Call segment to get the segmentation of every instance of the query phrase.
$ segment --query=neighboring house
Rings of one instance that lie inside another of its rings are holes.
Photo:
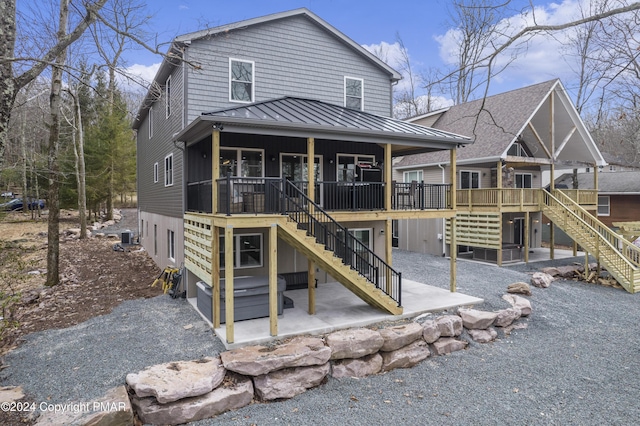
[[[401,77],[397,72],[307,9],[297,9],[180,36],[172,41],[168,59],[164,60],[136,120],[138,155],[138,192],[141,242],[160,266],[184,264],[188,299],[200,298],[207,286],[213,294],[212,309],[198,307],[217,327],[226,320],[227,343],[233,342],[234,286],[244,281],[233,277],[251,276],[250,282],[269,282],[271,334],[277,335],[276,287],[280,300],[280,277],[303,275],[303,283],[338,281],[368,303],[393,314],[401,313],[401,275],[391,267],[391,221],[405,218],[452,217],[455,192],[448,184],[429,186],[421,206],[408,201],[408,185],[391,185],[391,159],[404,154],[444,150],[455,159],[456,148],[470,142],[468,138],[388,118],[392,110],[392,87]],[[309,285],[309,312],[314,313],[314,285]]]
[[[611,228],[618,228],[614,223],[640,221],[640,169],[633,171],[617,171],[613,173],[599,173],[597,180],[598,199],[597,210],[598,219]],[[574,185],[574,174],[565,174],[556,179],[556,187],[564,186],[570,188],[590,190],[594,189],[594,173],[578,173],[576,185]]]
[[[548,200],[541,191],[541,173],[546,170],[553,176],[555,167],[584,167],[605,166],[605,162],[559,80],[553,80],[448,108],[408,120],[412,123],[473,136],[474,143],[459,150],[457,154],[457,219],[456,240],[459,253],[466,253],[476,259],[499,263],[528,259],[529,249],[541,246],[542,213]],[[449,254],[448,244],[450,231],[442,219],[400,221],[396,227],[399,248],[408,250],[439,255]],[[435,152],[407,156],[394,162],[394,178],[405,183],[450,183],[450,162],[448,156]],[[588,210],[596,211],[597,191],[583,189],[566,193]]]

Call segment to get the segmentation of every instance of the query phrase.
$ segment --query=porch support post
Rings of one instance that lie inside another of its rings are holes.
[[[549,225],[550,227],[550,258],[552,261],[555,257],[554,249],[555,243],[555,226],[554,224],[551,220]]]
[[[498,243],[499,244],[497,252],[497,264],[498,266],[502,266],[503,251],[502,246],[502,242],[503,226],[504,222],[502,213],[500,213],[499,216],[499,233],[500,239]]]
[[[212,194],[211,198],[212,202],[212,208],[211,212],[215,214],[218,209],[218,189],[216,184],[216,180],[220,178],[220,132],[218,129],[214,129],[212,135],[212,153],[211,157],[212,165]]]
[[[309,259],[308,262],[308,315],[315,315],[316,311],[315,309],[316,301],[316,288],[315,284],[316,280],[315,269],[315,263]]]
[[[211,264],[211,280],[213,289],[212,290],[212,322],[214,328],[220,328],[220,259],[219,255],[220,251],[220,228],[212,225],[211,257],[212,255]]]
[[[311,200],[315,202],[315,141],[313,137],[309,137],[307,140],[307,180],[308,184],[307,195]],[[309,206],[310,211],[312,211],[312,206]]]
[[[392,161],[391,144],[385,144],[384,149],[384,180],[385,184],[384,197],[384,204],[385,210],[390,211],[392,208]],[[389,235],[387,235],[387,239],[389,239]]]
[[[451,219],[450,261],[450,292],[456,292],[457,270],[456,260],[457,256],[456,225],[456,218],[455,214]],[[457,183],[456,158],[456,148],[453,148],[450,152],[450,171],[451,193],[451,209],[455,212],[457,208],[457,197],[456,193]]]
[[[503,184],[502,181],[502,162],[501,160],[497,162],[497,168],[496,177],[497,181],[496,184],[498,191],[498,210],[501,211],[502,205],[502,196],[503,198],[502,189]]]
[[[388,218],[385,222],[384,233],[385,231],[385,260],[388,265],[392,267],[392,219]],[[387,272],[385,277],[386,283],[386,290],[388,294],[392,294],[392,281],[391,270],[387,268]]]
[[[550,121],[549,126],[551,150],[552,158],[551,156],[550,175],[550,192],[555,191],[555,160],[556,156],[555,145],[555,124],[554,119],[555,115],[554,94],[553,91],[550,95],[550,114],[549,119]],[[550,220],[550,259],[555,259],[555,224]]]
[[[277,336],[278,332],[277,315],[278,317],[278,300],[277,295],[278,287],[277,266],[278,262],[277,235],[277,224],[271,224],[269,231],[269,308],[270,330],[270,336]]]
[[[525,212],[524,237],[524,259],[525,263],[529,263],[529,257],[530,235],[530,214],[527,210],[527,212]]]
[[[590,274],[589,261],[589,254],[587,250],[585,248],[585,260],[584,273],[584,277],[585,281],[588,280],[589,274]]]
[[[227,343],[234,343],[234,263],[233,242],[234,238],[233,233],[233,226],[228,225],[225,229],[225,303],[226,339]]]
[[[593,181],[594,190],[597,191],[599,190],[598,177],[598,168],[597,164],[594,163],[594,183]]]
[[[577,249],[578,245],[576,241],[574,240],[573,239],[572,250],[572,254],[575,258],[577,255]]]

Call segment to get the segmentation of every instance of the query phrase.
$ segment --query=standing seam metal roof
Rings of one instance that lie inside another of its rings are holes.
[[[336,128],[355,129],[371,131],[387,132],[396,134],[419,135],[445,140],[456,141],[460,143],[470,143],[470,138],[457,134],[410,123],[361,111],[335,105],[316,100],[291,97],[284,97],[278,99],[216,111],[204,113],[201,115],[219,117],[258,120],[273,124],[282,123],[306,125],[316,125]]]

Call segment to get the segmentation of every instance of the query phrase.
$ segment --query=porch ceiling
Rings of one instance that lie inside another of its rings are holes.
[[[413,153],[447,150],[471,143],[469,138],[455,134],[393,119],[314,100],[287,97],[280,99],[237,107],[203,114],[195,119],[192,123],[174,137],[174,140],[190,144],[210,135],[215,128],[224,132],[294,137],[381,144],[392,144],[392,155],[405,155]]]

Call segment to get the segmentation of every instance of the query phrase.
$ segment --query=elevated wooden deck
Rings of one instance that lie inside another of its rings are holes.
[[[461,189],[456,191],[458,211],[495,212],[535,212],[542,211],[541,201],[543,188],[487,188],[485,189]],[[597,207],[597,190],[573,190],[563,189],[561,192],[587,210],[595,210]]]

